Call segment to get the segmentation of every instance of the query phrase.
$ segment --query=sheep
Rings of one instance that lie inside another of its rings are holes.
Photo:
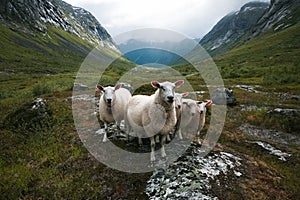
[[[175,93],[175,107],[177,120],[176,125],[175,135],[178,135],[179,137],[179,139],[183,139],[180,129],[180,125],[182,109],[182,105],[183,99],[181,98],[186,97],[187,97],[189,93],[187,91],[186,93],[178,94],[180,93]]]
[[[182,130],[185,130],[185,132],[196,132],[198,128],[199,120],[199,109],[198,104],[201,102],[190,99],[183,99],[182,103],[181,118],[180,122],[180,126],[178,130],[178,134],[180,139],[182,139]]]
[[[198,145],[199,144],[201,144],[200,139],[200,132],[203,128],[205,124],[206,110],[206,106],[210,106],[212,103],[212,101],[210,100],[206,100],[208,101],[200,102],[198,104],[198,114],[199,112],[198,116],[199,120],[196,136]]]
[[[154,88],[157,88],[156,92],[151,96],[141,95],[136,95],[132,97],[129,101],[127,106],[126,119],[125,119],[128,126],[128,134],[132,129],[141,142],[141,137],[150,137],[151,145],[151,149],[150,160],[152,164],[155,160],[155,141],[154,137],[157,135],[161,135],[161,154],[162,158],[166,158],[165,147],[164,147],[166,140],[167,135],[171,132],[174,132],[177,119],[176,120],[176,115],[174,97],[174,90],[184,84],[184,80],[180,80],[173,83],[167,81],[162,83],[156,81],[152,81],[151,84]]]
[[[116,123],[116,124],[119,129],[120,125],[120,121],[124,120],[125,110],[126,107],[128,102],[132,95],[131,94],[127,89],[123,88],[121,88],[123,84],[118,84],[114,87],[108,86],[109,87],[104,87],[100,85],[97,85],[96,90],[102,92],[102,94],[99,101],[99,116],[100,120],[104,123],[105,129],[103,140],[103,142],[107,142],[108,140],[107,136],[108,128],[108,124],[112,123]]]

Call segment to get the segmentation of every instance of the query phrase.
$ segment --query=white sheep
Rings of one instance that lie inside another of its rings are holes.
[[[194,133],[197,131],[199,123],[199,113],[200,115],[198,104],[201,102],[190,99],[183,99],[182,103],[181,116],[180,124],[178,132],[179,138],[182,139],[182,131],[184,131],[186,133]]]
[[[193,135],[196,133],[197,142],[199,143],[200,141],[200,132],[203,128],[205,124],[206,108],[206,106],[212,105],[212,101],[210,100],[202,102],[203,101],[197,101],[190,99],[183,99],[182,105],[180,126],[178,132],[179,136],[181,135],[182,137],[182,131],[186,132],[184,133],[189,133]]]
[[[108,128],[108,124],[112,123],[116,123],[116,124],[119,129],[120,125],[120,121],[124,120],[125,110],[128,102],[131,97],[131,93],[126,89],[125,88],[121,88],[123,84],[118,84],[114,87],[108,86],[109,87],[104,87],[100,85],[97,85],[96,89],[101,92],[102,92],[99,103],[99,116],[100,120],[104,123],[105,129],[103,140],[103,142],[107,142],[108,141],[107,134]]]
[[[203,128],[205,124],[206,110],[206,106],[210,106],[212,103],[212,101],[210,100],[206,100],[208,101],[205,101],[198,103],[198,112],[199,114],[197,115],[199,119],[198,127],[196,135],[198,145],[199,144],[201,144],[200,139],[200,132]]]
[[[162,158],[166,157],[165,149],[164,145],[165,145],[167,135],[171,132],[174,132],[177,119],[176,120],[176,115],[174,99],[174,90],[182,85],[184,82],[182,79],[173,83],[167,81],[162,83],[156,81],[152,81],[151,83],[153,87],[158,88],[156,92],[152,96],[140,95],[136,95],[131,98],[127,106],[126,119],[126,123],[128,123],[128,133],[130,133],[131,128],[140,141],[142,138],[150,138],[151,142],[151,150],[150,161],[153,162],[155,161],[155,141],[154,137],[157,135],[161,135],[161,154]]]
[[[181,116],[182,110],[183,97],[187,97],[189,93],[187,91],[186,93],[181,93],[183,94],[178,93],[175,93],[175,107],[177,120],[176,125],[175,135],[178,135],[179,137],[179,139],[183,139],[180,129]]]

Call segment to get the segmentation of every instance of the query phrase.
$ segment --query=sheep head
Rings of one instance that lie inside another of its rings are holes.
[[[96,87],[97,91],[100,91],[102,93],[104,101],[105,101],[107,106],[110,107],[112,107],[114,103],[115,99],[115,91],[122,87],[122,84],[118,84],[114,87],[108,86],[109,87],[104,87],[98,84]]]
[[[203,114],[206,110],[206,106],[210,106],[212,103],[212,101],[211,100],[208,100],[204,101],[199,101],[197,102],[199,109],[200,114]]]
[[[185,82],[182,80],[180,80],[173,83],[172,83],[168,81],[161,83],[157,81],[152,81],[151,83],[153,87],[158,88],[159,92],[160,99],[167,103],[172,104],[174,102],[175,92],[175,88],[177,88],[181,86]]]

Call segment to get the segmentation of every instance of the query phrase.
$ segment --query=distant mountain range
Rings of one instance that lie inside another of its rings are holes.
[[[119,52],[110,35],[101,25],[91,13],[81,8],[70,5],[61,0],[2,0],[0,8],[0,34],[1,38],[0,45],[7,48],[0,48],[1,61],[0,64],[0,71],[14,70],[15,69],[23,71],[30,67],[36,68],[36,71],[48,71],[73,70],[74,66],[78,67],[78,65],[84,58],[94,47],[99,46],[107,49],[110,51]]]
[[[197,44],[197,42],[189,39],[183,39],[179,41],[168,41],[156,42],[143,40],[131,39],[118,45],[118,47],[123,54],[131,61],[140,65],[145,65],[155,67],[160,67],[166,65],[173,65],[186,54],[192,50]]]

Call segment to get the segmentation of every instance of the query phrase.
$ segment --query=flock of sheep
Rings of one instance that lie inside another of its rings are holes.
[[[156,81],[152,81],[151,84],[154,88],[157,88],[156,92],[150,96],[144,95],[134,95],[132,96],[128,89],[123,88],[121,82],[114,87],[109,86],[105,87],[98,85],[96,86],[96,90],[101,93],[99,104],[99,118],[104,123],[105,129],[103,140],[104,143],[108,141],[107,135],[108,125],[115,122],[118,128],[122,120],[124,120],[126,132],[128,137],[133,136],[139,138],[139,144],[142,145],[142,138],[150,138],[151,144],[151,156],[150,161],[155,162],[155,153],[154,155],[156,141],[161,143],[161,154],[162,158],[166,158],[165,148],[166,140],[170,140],[170,135],[177,135],[181,140],[183,137],[182,133],[184,133],[188,130],[196,134],[199,143],[199,134],[205,123],[206,106],[210,105],[213,102],[209,101],[202,102],[189,99],[184,99],[189,93],[175,93],[175,89],[184,84],[184,80],[180,80],[173,83],[168,81],[160,83]]]

